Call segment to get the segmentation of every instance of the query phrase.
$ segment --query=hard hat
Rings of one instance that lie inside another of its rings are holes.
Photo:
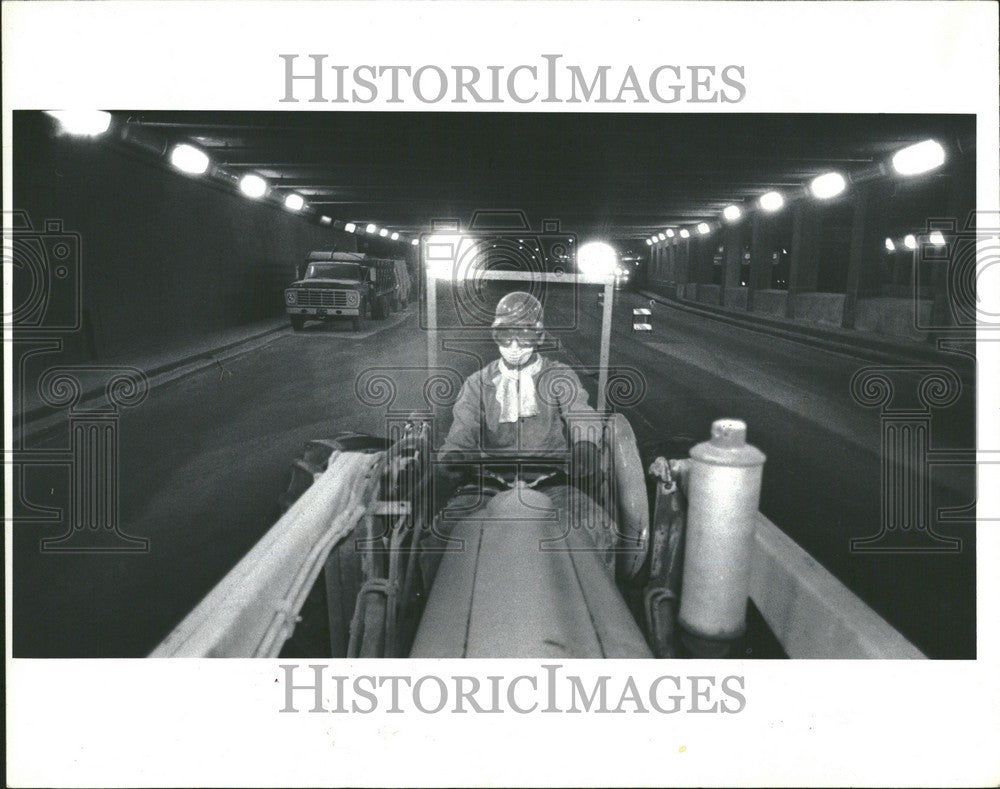
[[[543,308],[538,299],[528,292],[516,291],[506,295],[500,299],[496,306],[493,327],[526,327],[542,329]]]
[[[501,345],[507,345],[516,340],[523,345],[536,345],[544,339],[543,314],[542,306],[538,299],[529,293],[521,291],[516,291],[502,297],[496,306],[494,323],[492,324],[494,341]]]

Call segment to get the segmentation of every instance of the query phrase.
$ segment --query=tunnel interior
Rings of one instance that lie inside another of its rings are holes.
[[[924,420],[906,430],[956,451],[975,448],[975,310],[970,304],[968,244],[975,241],[975,117],[970,115],[628,114],[241,112],[111,110],[106,131],[74,135],[48,112],[13,112],[13,297],[15,448],[25,459],[15,465],[14,650],[21,657],[146,655],[270,528],[294,458],[305,442],[346,428],[379,435],[389,420],[420,406],[429,375],[426,302],[431,286],[444,309],[436,345],[449,385],[434,411],[443,437],[461,381],[497,356],[488,326],[499,297],[522,286],[506,282],[431,283],[419,246],[436,235],[468,231],[485,212],[521,215],[513,225],[495,230],[485,261],[504,243],[519,254],[495,257],[499,271],[530,259],[540,272],[577,271],[576,250],[591,240],[607,242],[633,274],[615,281],[612,366],[639,372],[642,397],[617,405],[635,426],[643,458],[684,455],[722,414],[747,419],[753,440],[770,456],[760,509],[931,657],[965,659],[975,656],[974,466],[955,463],[908,476],[917,460],[885,457],[880,439],[901,410]],[[403,260],[414,281],[412,304],[380,319],[366,315],[359,332],[336,320],[288,331],[285,291],[317,249]],[[577,369],[591,404],[598,400],[599,286],[540,286],[554,357]],[[100,496],[84,495],[74,474],[93,435],[115,471]],[[856,377],[876,364],[892,367],[898,400],[875,409],[852,389]],[[923,140],[938,140],[946,156],[940,165],[910,178],[893,171],[892,155]],[[377,374],[394,381],[398,402],[366,401],[363,383]],[[955,398],[929,398],[921,376],[932,366],[955,385]],[[908,531],[897,552],[856,550],[859,538]],[[848,187],[828,200],[810,193],[812,178],[841,172]],[[178,146],[192,148],[208,160],[201,173],[183,172],[173,163]],[[633,309],[652,308],[649,336],[633,329]],[[241,185],[249,174],[266,182],[262,196],[249,197]],[[777,191],[785,204],[773,213],[760,208],[761,196]],[[920,491],[912,510],[893,497],[899,490]],[[763,633],[757,654],[779,654]],[[936,532],[931,551],[909,544]],[[944,354],[942,337],[961,353]]]

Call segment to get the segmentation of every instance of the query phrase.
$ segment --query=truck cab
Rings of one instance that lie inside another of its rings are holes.
[[[361,318],[368,315],[381,320],[398,303],[395,267],[361,253],[329,251],[314,251],[307,256],[301,276],[285,290],[285,310],[295,331],[301,331],[308,320],[328,321],[341,317],[351,317],[353,330],[359,330]]]

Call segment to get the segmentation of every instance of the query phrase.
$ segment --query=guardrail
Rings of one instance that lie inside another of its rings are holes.
[[[382,455],[340,452],[331,456],[328,467],[266,534],[148,657],[276,657],[293,630],[299,613],[331,550],[348,535],[365,512],[372,495]]]
[[[790,658],[889,659],[918,659],[926,657],[920,651],[781,530],[759,513],[755,534],[755,546],[750,583],[750,597]]]

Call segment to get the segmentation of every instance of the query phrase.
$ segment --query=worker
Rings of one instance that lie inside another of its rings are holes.
[[[539,351],[545,337],[542,304],[530,293],[518,291],[505,296],[497,303],[491,336],[498,347],[500,357],[466,379],[453,408],[453,422],[440,452],[444,459],[457,461],[506,456],[529,457],[535,455],[563,457],[572,452],[571,467],[577,475],[591,476],[596,471],[601,421],[595,410],[588,405],[588,396],[575,372],[567,365],[542,355]]]
[[[603,480],[600,465],[604,418],[588,405],[588,395],[572,368],[539,352],[545,341],[542,304],[533,295],[518,290],[499,299],[491,329],[499,357],[465,380],[453,407],[453,423],[438,453],[434,476],[433,510],[454,509],[455,513],[467,513],[482,502],[476,491],[455,492],[462,482],[475,480],[475,471],[486,461],[492,466],[505,466],[504,458],[519,462],[535,457],[569,460],[568,476],[575,485],[567,486],[565,477],[557,477],[545,492],[567,527],[579,527],[588,533],[606,565],[613,570],[615,537],[610,519],[598,503]],[[425,583],[431,583],[442,553],[448,549],[448,536],[455,519],[443,513],[434,519],[431,531],[423,541],[421,562]]]

